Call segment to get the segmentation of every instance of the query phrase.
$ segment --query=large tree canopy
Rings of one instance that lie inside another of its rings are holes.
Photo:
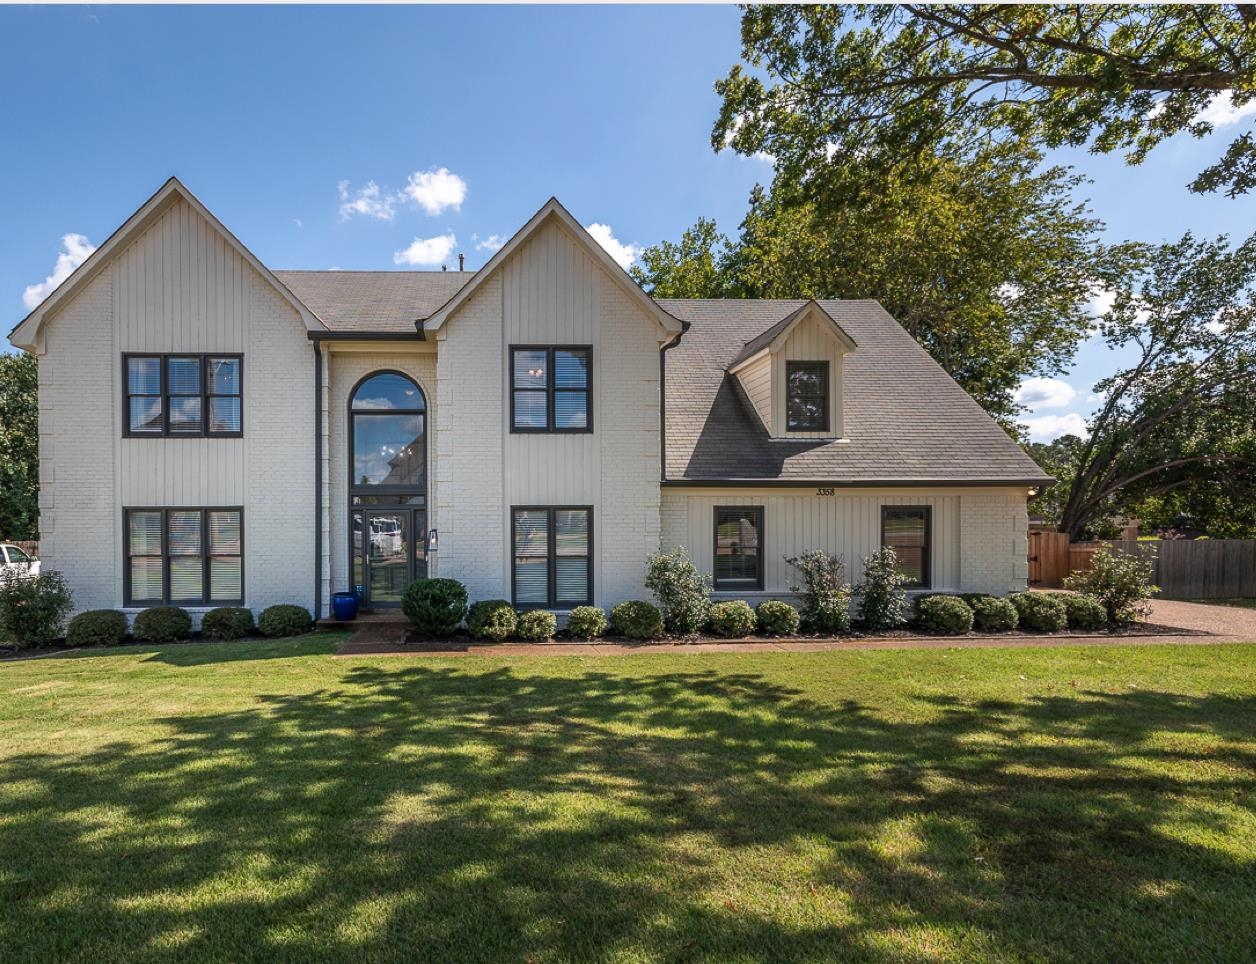
[[[1184,131],[1200,138],[1214,128],[1203,112],[1219,97],[1239,107],[1256,97],[1256,9],[1249,5],[1067,5],[895,5],[767,6],[745,8],[742,23],[743,58],[753,71],[737,66],[716,86],[724,101],[713,135],[714,145],[775,154],[782,169],[800,172],[843,157],[860,156],[868,165],[930,173],[916,162],[945,146],[1008,135],[1029,136],[1049,147],[1090,145],[1097,152],[1121,151],[1135,164],[1165,138]],[[1191,190],[1242,194],[1256,185],[1256,145],[1249,130],[1236,137],[1220,159],[1197,176]]]
[[[38,525],[38,379],[35,356],[24,354],[0,354],[0,539],[29,540],[36,538]]]

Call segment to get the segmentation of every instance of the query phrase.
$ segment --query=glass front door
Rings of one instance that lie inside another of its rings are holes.
[[[426,511],[398,508],[386,510],[354,510],[353,516],[354,558],[354,583],[361,589],[364,607],[400,606],[407,587],[417,578],[426,577]]]

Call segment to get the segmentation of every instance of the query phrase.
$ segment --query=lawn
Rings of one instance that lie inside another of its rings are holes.
[[[1251,961],[1256,938],[1256,645],[677,655],[331,659],[336,635],[292,641],[125,649],[0,665],[0,961],[178,960],[721,961],[741,960]]]

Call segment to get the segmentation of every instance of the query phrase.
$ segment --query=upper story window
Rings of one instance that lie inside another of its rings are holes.
[[[829,374],[829,361],[786,361],[786,431],[826,432],[830,429]]]
[[[520,346],[510,348],[511,376],[511,431],[522,433],[592,432],[591,391],[591,346]]]
[[[123,356],[125,383],[125,435],[129,437],[238,437],[242,435],[242,355],[144,355],[128,354]]]
[[[893,548],[897,557],[900,570],[907,578],[906,588],[928,588],[931,584],[930,558],[931,554],[931,512],[929,506],[894,507],[885,505],[882,509],[882,546]]]
[[[398,372],[379,372],[365,378],[353,392],[350,402],[350,445],[352,453],[351,491],[360,492],[422,493],[426,491],[426,442],[425,433],[426,407],[424,393],[412,379]]]

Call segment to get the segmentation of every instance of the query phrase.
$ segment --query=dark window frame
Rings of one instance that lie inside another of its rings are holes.
[[[517,550],[515,515],[519,512],[547,512],[547,566],[548,598],[543,608],[565,611],[580,605],[592,605],[595,596],[594,583],[594,507],[590,505],[511,505],[509,517],[511,555],[510,561],[511,602],[515,608],[538,607],[538,603],[522,603],[518,601],[516,568]],[[583,600],[557,600],[557,531],[555,523],[555,514],[561,511],[583,511],[587,513],[587,526],[588,534],[586,555],[587,571],[587,594]]]
[[[139,607],[159,605],[175,605],[185,607],[207,607],[243,605],[246,597],[246,566],[245,515],[243,506],[127,506],[122,508],[122,540],[124,567],[123,605],[129,607]],[[168,529],[168,517],[171,512],[200,512],[202,579],[202,595],[199,600],[171,600],[170,559]],[[134,513],[155,513],[160,513],[160,557],[162,561],[163,598],[135,599],[132,593],[132,583],[129,514]],[[211,555],[209,547],[209,515],[213,512],[236,512],[239,517],[240,541],[240,596],[232,598],[215,598],[210,595]]]
[[[829,360],[813,360],[795,359],[786,361],[785,386],[785,408],[786,432],[830,432],[832,424],[831,367]],[[791,369],[819,366],[821,370],[823,424],[819,427],[795,428],[790,423]]]
[[[904,589],[917,590],[927,590],[932,588],[932,553],[933,549],[932,526],[932,505],[881,505],[880,543],[882,548],[886,548],[886,517],[889,512],[905,512],[922,513],[924,520],[924,541],[922,549],[921,579],[920,583],[909,583],[904,585]]]
[[[510,401],[509,406],[510,432],[514,434],[588,434],[593,432],[594,420],[593,391],[594,385],[592,345],[535,345],[521,344],[509,346],[508,358],[509,372],[508,376]],[[556,374],[555,355],[557,351],[585,352],[587,356],[587,383],[584,389],[557,388],[555,384]],[[546,351],[546,386],[542,388],[528,387],[517,388],[515,384],[515,355],[521,351]],[[544,393],[546,397],[546,423],[544,427],[516,425],[516,392]],[[583,393],[586,398],[586,425],[579,427],[556,427],[556,398],[558,393],[569,394]]]
[[[719,592],[732,592],[749,589],[763,592],[765,583],[764,547],[765,543],[765,507],[761,505],[715,505],[712,515],[713,523],[712,546],[713,552],[711,566],[713,590]],[[720,515],[722,513],[741,513],[757,516],[756,529],[758,540],[756,557],[758,561],[756,579],[753,587],[743,580],[739,580],[732,584],[721,585],[716,564],[719,546],[719,535]]]
[[[427,504],[430,463],[430,412],[427,401],[427,393],[414,376],[396,369],[378,369],[367,373],[354,384],[348,395],[347,406],[347,464],[349,503],[352,508],[354,496],[422,495],[424,508]],[[419,415],[423,416],[424,477],[421,485],[390,485],[364,484],[357,482],[355,470],[355,436],[356,416],[374,416]],[[363,385],[370,380],[381,375],[394,375],[405,379],[416,388],[423,400],[423,407],[408,409],[354,409],[354,398]]]
[[[171,352],[167,353],[123,352],[121,361],[123,406],[123,438],[243,438],[245,414],[244,409],[245,379],[243,354],[236,352]],[[200,364],[200,390],[197,396],[178,395],[174,397],[199,397],[201,402],[200,431],[171,431],[170,424],[169,360],[196,358]],[[129,364],[130,359],[159,359],[160,394],[129,392]],[[132,431],[130,417],[130,402],[132,398],[159,398],[162,409],[161,416],[162,432]],[[210,400],[215,398],[238,398],[240,402],[240,428],[237,432],[209,431]],[[239,373],[239,394],[211,393],[208,367],[210,359],[229,359],[237,361]]]

